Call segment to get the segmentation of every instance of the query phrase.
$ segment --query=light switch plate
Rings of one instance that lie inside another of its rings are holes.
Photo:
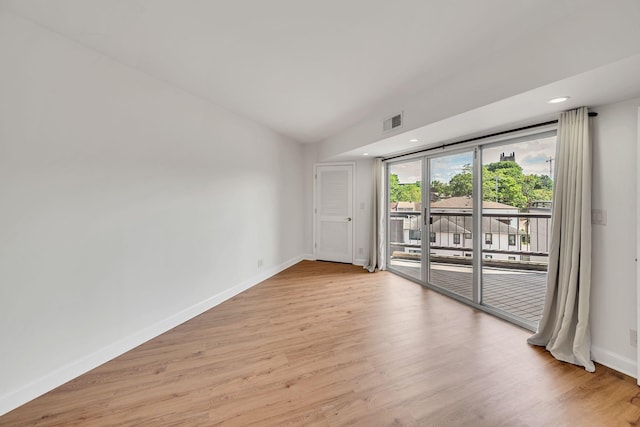
[[[591,223],[595,225],[606,225],[607,223],[607,212],[606,210],[596,209],[592,209],[591,214]]]

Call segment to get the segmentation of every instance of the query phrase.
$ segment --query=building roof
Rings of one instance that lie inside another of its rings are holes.
[[[472,204],[473,202],[471,197],[465,196],[458,196],[439,200],[430,204],[431,208],[463,209],[471,209],[473,208]],[[505,209],[516,210],[519,208],[501,203],[490,201],[483,201],[482,204],[483,209]]]
[[[398,201],[396,207],[399,211],[399,209],[406,209],[417,210],[421,210],[416,206],[419,205],[419,202],[414,202]]]
[[[435,216],[432,224],[431,231],[435,232],[450,233],[471,233],[473,228],[472,223],[472,217],[468,216],[462,216],[449,215],[445,216]],[[512,234],[517,234],[517,228],[510,226],[510,225],[495,218],[489,217],[482,217],[482,233],[489,233]]]
[[[457,233],[461,234],[466,233],[471,233],[472,228],[471,223],[471,217],[452,217],[448,216],[446,217],[438,217],[433,220],[432,226],[430,230],[434,232],[451,233]]]

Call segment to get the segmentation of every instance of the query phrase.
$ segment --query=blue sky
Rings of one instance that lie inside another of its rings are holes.
[[[483,148],[483,163],[486,164],[499,161],[501,153],[509,154],[515,152],[517,162],[523,169],[524,174],[549,175],[549,157],[555,157],[555,137],[551,137],[510,144]],[[436,180],[447,183],[453,176],[462,171],[462,167],[466,164],[472,163],[472,152],[465,152],[431,159],[431,181]],[[412,183],[421,180],[420,161],[412,161],[399,164],[391,165],[390,172],[398,175],[400,183]],[[551,165],[555,167],[555,162]]]

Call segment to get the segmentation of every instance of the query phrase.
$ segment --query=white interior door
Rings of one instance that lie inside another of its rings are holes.
[[[314,254],[316,259],[320,260],[353,263],[353,165],[317,165],[315,175],[315,204],[314,213],[315,233]]]

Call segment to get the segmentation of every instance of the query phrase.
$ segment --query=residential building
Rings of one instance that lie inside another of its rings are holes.
[[[473,246],[472,223],[472,201],[470,197],[459,196],[439,200],[430,204],[431,224],[429,228],[430,254],[435,255],[470,258]],[[482,205],[484,214],[499,214],[505,217],[496,217],[482,216],[482,249],[501,251],[484,256],[499,260],[515,260],[514,256],[506,252],[523,250],[523,244],[528,251],[540,244],[545,243],[547,236],[532,239],[528,236],[532,234],[538,236],[539,229],[546,221],[533,220],[533,225],[529,226],[529,220],[519,220],[519,208],[492,201],[483,201]],[[411,214],[401,217],[390,217],[390,241],[400,243],[391,247],[392,251],[398,257],[407,257],[401,253],[413,254],[421,252],[417,248],[421,235],[422,225],[420,203],[408,202],[400,202],[391,205],[391,212],[410,212]],[[517,261],[531,261],[530,256],[517,254]],[[540,261],[535,256],[533,261]]]

